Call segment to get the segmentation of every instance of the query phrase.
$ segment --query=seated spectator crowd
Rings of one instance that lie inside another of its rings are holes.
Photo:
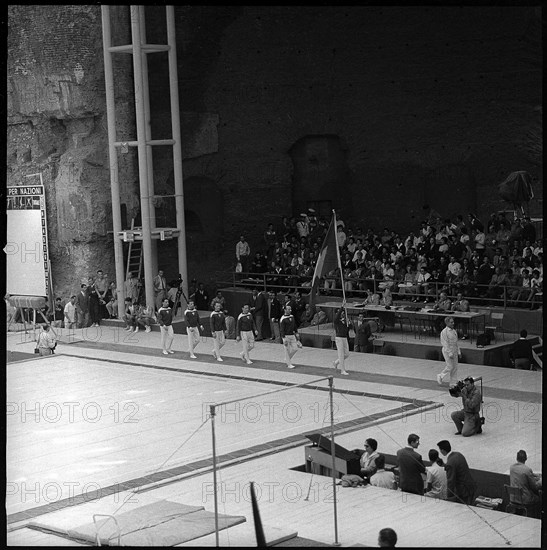
[[[368,289],[372,294],[389,290],[396,298],[414,301],[435,301],[441,292],[454,297],[459,293],[479,305],[503,305],[532,308],[540,307],[543,281],[542,239],[536,239],[536,230],[529,217],[509,220],[503,212],[491,215],[486,225],[473,214],[466,216],[458,215],[455,220],[443,219],[432,210],[427,220],[421,222],[420,228],[403,235],[384,227],[381,233],[337,221],[337,239],[340,251],[343,284],[346,296],[363,296]],[[272,288],[284,289],[309,287],[330,220],[310,209],[298,219],[283,217],[278,229],[271,222],[264,233],[262,249],[253,253],[243,235],[236,247],[237,270],[242,278],[257,278]],[[324,276],[320,286],[323,294],[338,294],[342,291],[340,271],[336,268]]]

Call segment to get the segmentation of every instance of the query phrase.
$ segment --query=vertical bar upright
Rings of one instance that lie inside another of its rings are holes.
[[[111,43],[110,6],[106,5],[101,5],[102,20],[103,50],[105,73],[105,87],[107,114],[108,143],[112,209],[115,268],[116,274],[116,283],[118,307],[118,317],[123,319],[123,313],[125,294],[125,273],[123,261],[123,244],[117,233],[122,232],[121,208],[117,150],[115,144],[116,140],[115,117],[115,104],[113,78],[112,55],[109,50]]]
[[[148,195],[152,198],[155,194],[155,184],[154,179],[152,146],[147,144],[152,138],[151,129],[150,96],[148,82],[148,54],[143,51],[142,60],[143,98],[143,107],[145,112],[146,128],[145,126],[146,141],[148,184]],[[139,21],[141,32],[141,39],[143,43],[147,44],[146,33],[145,10],[147,6],[139,5]],[[153,274],[157,273],[158,267],[157,240],[151,239],[151,260]],[[151,229],[156,229],[156,216],[154,204],[152,203],[149,208],[150,224]]]
[[[333,377],[329,376],[329,397],[330,407],[331,441],[332,474],[333,501],[334,513],[334,524],[335,538],[334,545],[339,546],[338,535],[337,510],[336,476],[336,469],[335,454],[334,429],[333,399]]]
[[[150,199],[148,185],[147,152],[146,137],[146,122],[143,87],[149,84],[143,80],[142,59],[143,53],[139,17],[139,6],[132,5],[130,8],[131,12],[131,20],[133,55],[134,77],[138,156],[141,212],[143,233],[142,237],[144,272],[146,305],[154,307],[155,303],[155,296],[153,282],[152,252],[150,216]]]
[[[215,536],[216,546],[219,547],[219,537],[218,514],[218,498],[217,475],[216,447],[215,426],[215,422],[216,406],[211,404],[210,409],[212,432],[212,448],[213,470],[214,496],[214,504],[215,526]]]
[[[183,281],[182,285],[184,292],[188,297],[187,260],[185,224],[183,177],[182,164],[181,124],[180,117],[177,63],[176,46],[176,35],[174,11],[174,5],[167,5],[166,10],[167,32],[169,50],[168,51],[169,73],[171,112],[173,148],[173,156],[176,216],[176,224],[179,234],[177,238],[179,270]]]

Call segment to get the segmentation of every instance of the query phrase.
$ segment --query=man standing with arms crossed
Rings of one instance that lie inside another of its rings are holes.
[[[253,317],[249,310],[249,305],[245,304],[242,308],[242,312],[238,317],[236,325],[236,340],[241,341],[243,350],[240,355],[247,364],[252,364],[249,355],[250,350],[252,350],[254,346],[254,336],[256,329]]]
[[[279,323],[280,329],[280,334],[284,346],[285,354],[285,360],[289,369],[296,368],[292,363],[292,358],[302,345],[300,341],[296,326],[296,322],[294,317],[292,314],[292,308],[288,304],[285,308],[284,314],[281,318]]]
[[[214,303],[214,311],[211,313],[210,318],[211,333],[213,338],[213,355],[217,361],[222,362],[223,360],[220,355],[220,350],[224,345],[226,336],[225,334],[227,329],[226,324],[225,315],[223,311],[221,302],[218,301]]]
[[[348,336],[351,323],[346,320],[346,314],[345,307],[346,301],[344,300],[340,309],[336,312],[333,323],[335,331],[335,341],[338,354],[338,358],[332,363],[336,370],[340,366],[342,375],[350,375],[345,369],[345,361],[349,356],[349,349]]]
[[[454,328],[454,318],[450,317],[445,317],[445,328],[441,331],[440,340],[442,347],[442,352],[446,365],[442,372],[437,375],[437,381],[439,385],[442,385],[443,379],[446,375],[450,375],[449,386],[452,387],[458,382],[458,358],[461,357],[461,351],[458,344],[458,337],[457,332]]]
[[[195,346],[199,343],[200,337],[200,328],[203,333],[204,328],[201,324],[199,314],[195,308],[195,304],[193,300],[189,300],[187,309],[184,314],[187,326],[187,333],[189,346],[190,358],[194,359],[197,358],[194,352]]]
[[[174,337],[174,333],[172,325],[172,310],[169,306],[169,301],[166,297],[163,301],[162,305],[159,309],[157,315],[158,324],[160,325],[162,352],[165,355],[175,353],[171,348]]]

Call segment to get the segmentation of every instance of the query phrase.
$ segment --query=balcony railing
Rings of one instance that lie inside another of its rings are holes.
[[[471,306],[489,305],[502,308],[515,307],[533,309],[542,306],[542,300],[538,293],[538,299],[518,299],[518,294],[524,287],[503,285],[495,288],[497,296],[489,295],[490,285],[472,284],[471,292],[466,288],[456,285],[434,282],[418,286],[418,291],[401,292],[398,285],[401,281],[390,281],[394,284],[390,288],[394,299],[411,301],[415,299],[422,302],[433,302],[438,300],[441,292],[446,292],[449,297],[453,299],[459,291],[469,301]],[[226,287],[271,290],[284,293],[298,291],[307,294],[310,289],[312,277],[304,277],[295,275],[268,273],[251,273],[217,272],[216,282],[218,287]],[[367,289],[381,294],[384,280],[360,278],[351,280],[353,286],[353,290],[346,289],[345,296],[365,300]],[[319,296],[333,296],[342,297],[341,281],[337,280],[335,288],[324,289],[324,281],[321,281],[318,292]]]

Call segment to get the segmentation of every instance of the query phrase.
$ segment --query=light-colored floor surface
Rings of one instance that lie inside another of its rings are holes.
[[[519,448],[527,450],[529,467],[541,472],[542,373],[467,364],[460,365],[459,379],[469,375],[482,377],[486,423],[482,435],[469,438],[455,437],[450,413],[461,404],[434,380],[443,362],[367,354],[351,354],[346,366],[351,376],[343,377],[332,368],[335,350],[304,348],[294,357],[295,370],[285,368],[282,345],[259,341],[251,354],[253,365],[245,365],[239,357],[240,345],[230,340],[223,349],[224,363],[213,360],[211,339],[203,338],[196,350],[199,359],[190,360],[186,335],[175,335],[174,355],[161,355],[159,332],[129,334],[112,326],[64,333],[55,356],[17,361],[7,365],[7,484],[8,544],[45,546],[68,543],[65,539],[24,527],[29,520],[67,529],[90,522],[93,513],[120,513],[164,498],[214,511],[210,404],[227,402],[215,415],[216,456],[223,458],[217,477],[219,513],[246,516],[248,522],[219,533],[221,546],[255,545],[249,482],[256,482],[261,515],[267,534],[292,533],[325,543],[376,545],[378,530],[389,525],[398,532],[399,546],[442,547],[540,546],[540,521],[513,515],[374,488],[351,489],[336,487],[337,536],[335,530],[332,480],[293,469],[305,464],[305,434],[330,426],[328,376],[334,375],[333,418],[337,430],[336,443],[350,449],[362,447],[365,437],[377,438],[380,452],[395,454],[411,432],[421,435],[419,451],[427,460],[427,453],[440,439],[448,439],[467,459],[472,468],[507,474]],[[33,353],[33,337],[20,332],[7,334],[7,351]],[[214,534],[186,544],[194,546],[216,545]],[[103,498],[84,500],[76,498],[108,489]],[[131,491],[123,484],[138,480]]]

